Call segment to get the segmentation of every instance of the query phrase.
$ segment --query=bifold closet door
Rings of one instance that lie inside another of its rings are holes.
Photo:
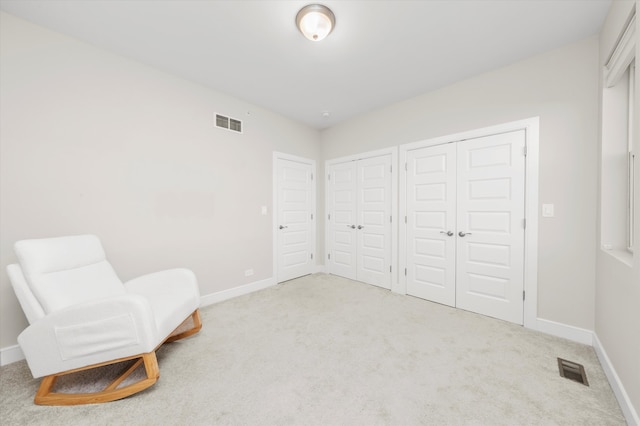
[[[407,152],[407,177],[406,197],[407,217],[406,236],[407,294],[516,323],[523,324],[524,252],[524,238],[525,132],[522,130],[441,145],[415,149]]]
[[[328,171],[329,179],[327,183],[328,199],[327,211],[329,215],[327,223],[329,237],[328,258],[328,269],[330,273],[391,289],[391,155],[376,157],[336,164],[329,166]]]

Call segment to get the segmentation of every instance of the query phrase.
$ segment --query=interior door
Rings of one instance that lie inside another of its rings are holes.
[[[328,260],[329,272],[341,276],[352,279],[357,279],[357,261],[356,257],[357,251],[356,239],[357,231],[357,198],[356,194],[357,182],[357,166],[355,161],[331,165],[328,169],[329,178],[327,191],[329,195],[327,210],[331,216],[327,222],[329,237],[330,258]]]
[[[357,191],[357,221],[356,225],[357,245],[357,280],[389,289],[391,289],[391,199],[391,154],[359,160],[357,164],[357,174],[358,178]]]
[[[313,165],[306,163],[279,158],[276,163],[277,171],[277,209],[278,235],[277,274],[277,281],[281,282],[312,273],[313,257],[313,192],[312,181]]]
[[[523,324],[524,248],[524,224],[525,130],[457,142],[457,249],[456,304],[460,308],[516,323]]]
[[[456,267],[456,144],[446,144],[408,151],[407,156],[407,254],[407,294],[455,307],[456,283],[455,279]]]

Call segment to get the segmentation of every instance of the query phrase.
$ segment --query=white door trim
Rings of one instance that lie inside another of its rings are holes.
[[[314,261],[310,264],[317,265],[318,259],[318,255],[317,240],[316,236],[317,232],[317,204],[316,200],[317,188],[317,169],[315,160],[274,151],[272,163],[272,258],[273,278],[277,284],[278,270],[278,218],[277,214],[278,210],[278,177],[277,162],[279,159],[293,161],[305,164],[311,165],[313,175],[312,196],[312,208],[313,218],[311,234],[312,242],[314,253]],[[316,268],[312,267],[309,273],[314,273]]]
[[[399,214],[400,220],[399,245],[399,255],[402,277],[392,289],[401,294],[406,294],[406,280],[403,275],[407,257],[406,248],[406,225],[403,218],[407,215],[406,204],[406,198],[407,174],[405,168],[408,150],[410,150],[482,137],[519,130],[525,130],[527,153],[525,161],[525,216],[526,220],[525,237],[524,274],[524,288],[526,296],[524,303],[524,326],[528,328],[537,329],[537,281],[538,259],[537,251],[538,243],[538,200],[539,178],[539,117],[526,119],[459,133],[401,145],[399,149],[400,173],[400,197]]]
[[[324,178],[326,184],[328,177],[328,170],[331,165],[386,155],[391,155],[392,172],[391,173],[391,214],[393,219],[391,229],[391,264],[392,268],[391,279],[391,290],[395,292],[398,285],[398,233],[399,229],[398,202],[398,146],[389,148],[336,158],[325,161],[324,170],[325,174]],[[325,257],[329,250],[329,227],[325,225]],[[329,206],[329,192],[325,183],[325,206]],[[327,217],[325,211],[324,221],[326,225]],[[329,268],[327,263],[326,271],[328,272]]]

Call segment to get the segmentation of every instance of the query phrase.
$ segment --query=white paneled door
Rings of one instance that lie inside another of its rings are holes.
[[[327,170],[328,174],[327,188],[328,234],[328,268],[330,273],[365,282],[385,288],[391,288],[391,169],[392,155],[383,155],[370,158],[329,165]]]
[[[523,323],[524,239],[525,130],[459,142],[457,146],[457,177],[458,181],[457,212],[457,252],[456,306],[461,308],[520,324]]]
[[[357,219],[357,169],[355,161],[330,166],[328,185],[328,203],[327,210],[329,214],[327,224],[329,228],[329,251],[330,257],[328,261],[330,268],[330,273],[352,279],[357,279]]]
[[[523,130],[407,151],[407,208],[407,293],[430,300],[519,324],[523,324],[525,181],[525,131]]]
[[[313,165],[308,163],[279,158],[276,160],[277,188],[277,281],[281,282],[312,273],[314,244],[313,239],[314,215],[313,188]]]
[[[389,289],[391,289],[391,155],[382,156],[360,160],[357,163],[358,186],[357,191],[357,222],[356,226],[357,238],[357,280]]]
[[[456,144],[448,144],[409,151],[407,157],[407,232],[409,236],[407,251],[407,293],[419,297],[450,306],[455,306],[455,285],[456,225]]]

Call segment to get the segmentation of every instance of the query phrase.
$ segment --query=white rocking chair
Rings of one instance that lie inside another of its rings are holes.
[[[44,377],[35,396],[35,403],[41,405],[74,405],[107,402],[123,398],[141,391],[153,385],[159,379],[159,370],[155,351],[165,342],[174,341],[197,333],[202,327],[199,311],[199,291],[195,275],[188,269],[173,269],[150,274],[122,283],[107,260],[99,239],[92,235],[75,236],[18,241],[14,247],[20,264],[9,265],[7,270],[17,297],[30,324],[17,338],[34,378]],[[91,393],[58,393],[52,391],[56,381],[60,376],[122,362],[129,360],[137,360],[102,390]],[[146,377],[132,384],[122,384],[143,363]]]

